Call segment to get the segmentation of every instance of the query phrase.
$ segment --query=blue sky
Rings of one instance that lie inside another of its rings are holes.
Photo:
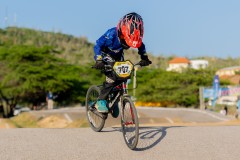
[[[95,40],[103,34],[107,29],[117,25],[119,19],[126,13],[134,11],[143,16],[145,31],[144,38],[144,42],[148,51],[155,55],[172,56],[170,55],[185,56],[190,58],[202,56],[213,56],[226,58],[229,57],[240,57],[240,0],[146,0],[148,1],[140,0],[83,0],[28,0],[0,0],[0,27],[3,28],[7,26],[18,25],[16,26],[38,29],[46,31],[60,31],[63,33],[74,35],[79,37],[83,36],[87,37],[89,41],[95,43]],[[8,17],[7,22],[5,17]]]

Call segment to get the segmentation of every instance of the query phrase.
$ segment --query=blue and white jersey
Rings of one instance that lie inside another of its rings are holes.
[[[123,48],[118,37],[117,28],[115,27],[110,29],[104,34],[96,41],[96,45],[94,47],[94,53],[95,51],[94,59],[97,60],[101,60],[102,58],[102,53],[106,53],[113,57],[117,59],[122,59],[120,58],[124,56],[123,53]],[[146,54],[145,46],[142,42],[142,44],[138,49],[138,51],[139,55],[143,55]]]

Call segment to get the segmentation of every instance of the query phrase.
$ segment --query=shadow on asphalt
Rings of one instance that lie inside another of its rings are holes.
[[[156,127],[141,127],[139,131],[139,140],[137,148],[134,150],[138,151],[142,151],[147,150],[154,147],[155,146],[162,141],[167,134],[167,131],[168,127],[154,128]]]
[[[135,150],[136,151],[144,151],[152,148],[158,144],[166,137],[167,133],[167,129],[172,128],[181,127],[185,127],[183,126],[171,126],[169,127],[140,127],[139,130],[139,139],[137,147]],[[112,127],[111,130],[100,131],[103,132],[122,132],[120,127]]]
[[[181,127],[183,126],[173,126],[169,127],[141,127],[139,131],[139,139],[137,149],[136,147],[135,151],[144,151],[152,148],[158,144],[166,137],[167,133],[167,129],[172,128]]]
[[[171,128],[175,128],[176,126],[171,126],[173,127],[140,127],[139,134],[139,140],[137,148],[134,150],[138,151],[142,151],[147,150],[152,148],[158,144],[166,137],[167,133],[167,129]],[[177,126],[177,127],[181,127],[182,126]]]

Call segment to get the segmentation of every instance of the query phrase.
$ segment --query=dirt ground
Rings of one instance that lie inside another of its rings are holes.
[[[43,117],[36,117],[30,113],[25,112],[19,115],[10,119],[0,119],[0,129],[4,128],[8,129],[9,128],[72,128],[89,127],[88,123],[85,117],[80,119],[76,119],[70,122],[64,116],[60,114],[56,114]],[[171,123],[166,120],[167,119],[161,118],[150,118],[141,116],[143,117],[139,119],[139,123],[140,127],[143,126],[236,126],[236,125],[240,126],[240,119],[228,120],[230,121],[214,122],[209,123],[207,122],[203,123],[191,122],[185,122],[180,118],[173,118],[171,119]],[[109,116],[106,122],[105,127],[120,126],[120,120],[119,118],[115,119],[110,116]]]

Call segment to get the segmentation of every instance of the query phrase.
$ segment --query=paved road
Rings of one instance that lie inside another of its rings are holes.
[[[157,124],[166,125],[174,125],[178,123],[198,124],[199,123],[215,123],[227,121],[231,120],[233,118],[220,115],[220,114],[208,111],[203,111],[196,109],[187,109],[181,108],[183,109],[165,108],[155,108],[139,107],[137,108],[139,115],[140,125],[159,125]],[[59,115],[63,115],[69,122],[73,121],[77,119],[86,118],[85,109],[84,107],[77,107],[73,108],[67,108],[50,110],[40,111],[36,111],[30,112],[35,116],[40,117],[44,117],[57,114]],[[118,119],[113,119],[109,114],[109,118],[107,120],[106,126],[109,127],[117,125],[119,125],[120,120]]]
[[[240,159],[240,126],[219,126],[217,127],[149,127],[141,128],[140,133],[140,138],[138,147],[136,151],[129,150],[125,144],[120,131],[119,128],[105,128],[103,132],[97,133],[88,128],[76,129],[6,129],[0,131],[0,158],[6,160],[81,160],[85,159],[90,160],[111,160],[115,159],[124,160],[151,160],[155,159],[162,160],[235,160]]]

